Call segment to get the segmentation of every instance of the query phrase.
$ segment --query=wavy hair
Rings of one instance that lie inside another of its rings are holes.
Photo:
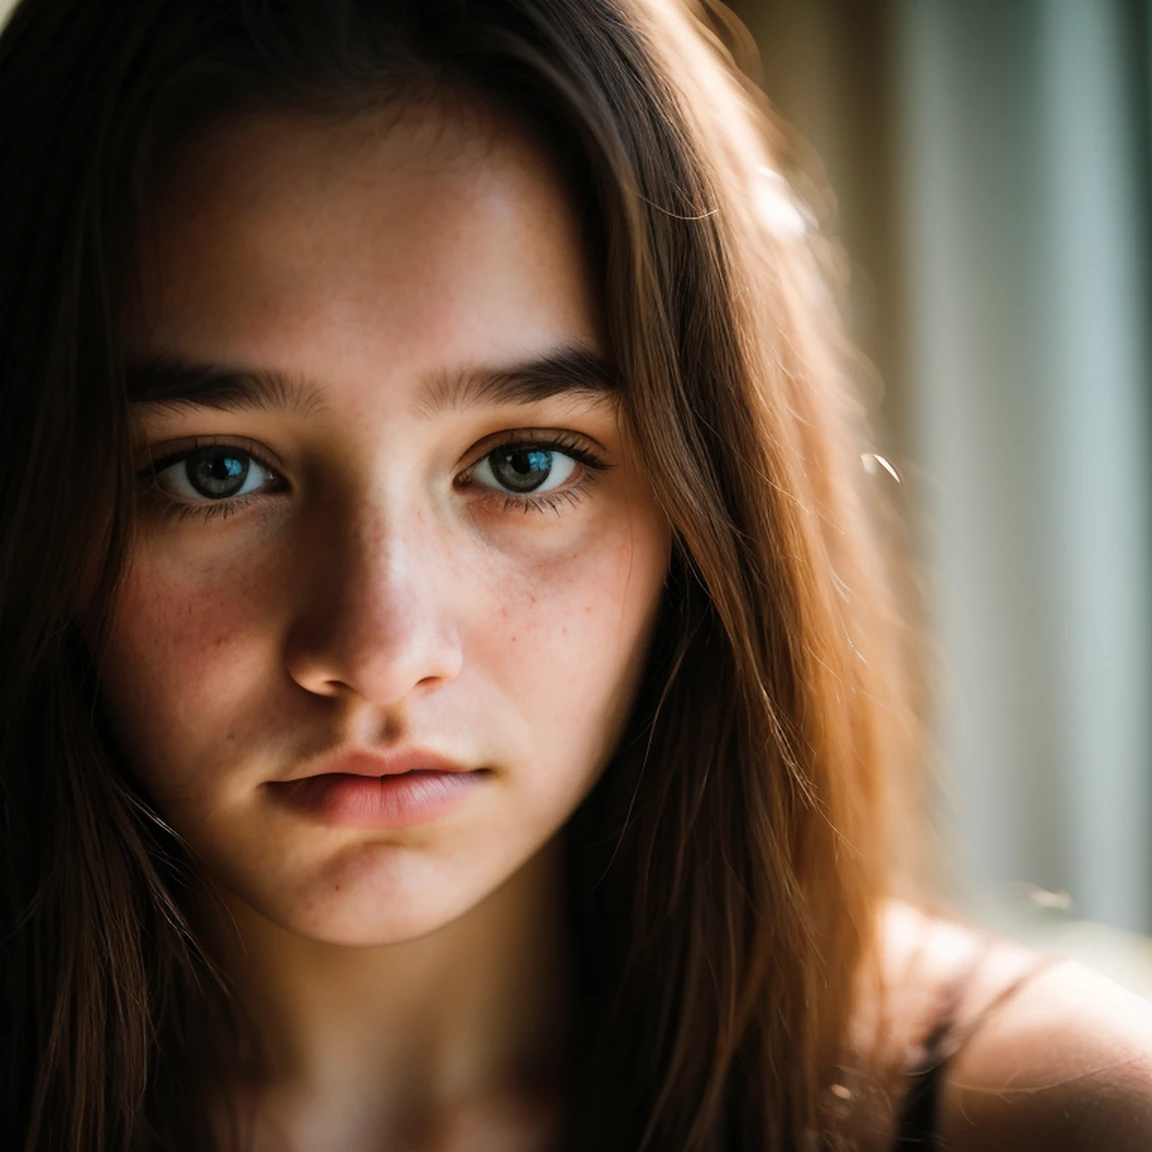
[[[836,1124],[827,1093],[850,1049],[850,1029],[876,958],[876,915],[891,888],[891,781],[916,750],[900,633],[878,528],[878,499],[860,463],[869,435],[834,319],[823,240],[787,180],[788,140],[723,46],[721,7],[651,0],[22,0],[0,39],[0,317],[0,742],[3,1128],[28,1152],[208,1148],[202,1119],[207,1050],[214,1066],[246,1043],[242,1016],[197,938],[187,911],[196,880],[189,855],[133,782],[100,714],[99,655],[131,538],[134,484],[120,336],[137,226],[151,186],[174,152],[219,121],[267,107],[334,119],[429,92],[489,102],[531,119],[563,160],[588,229],[630,441],[674,529],[673,557],[645,675],[625,734],[606,773],[564,829],[579,1019],[569,1148],[613,1152],[811,1149],[832,1144]]]

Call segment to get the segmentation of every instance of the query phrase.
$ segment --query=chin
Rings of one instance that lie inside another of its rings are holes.
[[[316,943],[338,947],[361,948],[384,947],[405,944],[433,934],[456,918],[436,915],[427,910],[409,915],[376,914],[370,917],[351,914],[343,916],[334,909],[332,914],[321,917],[304,917],[281,925],[295,934]]]
[[[263,891],[240,894],[244,903],[262,919],[271,922],[294,935],[325,944],[352,947],[379,947],[405,943],[427,936],[452,923],[484,899],[486,892],[451,884],[433,870],[392,868],[341,869],[338,878],[328,874],[279,888],[276,892]]]

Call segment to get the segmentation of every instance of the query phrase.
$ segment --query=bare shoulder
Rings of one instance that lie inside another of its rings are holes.
[[[1152,1004],[1075,961],[1043,957],[1006,940],[993,940],[961,925],[934,919],[906,906],[893,906],[885,920],[885,969],[892,984],[905,980],[900,995],[909,1008],[899,1009],[904,1036],[925,1035],[941,991],[961,979],[964,992],[954,1007],[958,1048],[948,1061],[939,1096],[938,1127],[949,1152],[1097,1152],[1145,1152],[1152,1147]]]
[[[1029,978],[983,1018],[952,1061],[941,1098],[941,1130],[954,1152],[1041,1149],[1057,1152],[1145,1152],[1152,1147],[1152,1005],[1075,961],[1062,961]],[[1020,956],[1004,955],[1004,967],[1033,961],[1031,954],[1005,946]],[[994,985],[985,994],[996,995]]]

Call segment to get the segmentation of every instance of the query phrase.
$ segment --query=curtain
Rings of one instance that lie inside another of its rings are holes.
[[[840,230],[858,281],[848,298],[850,323],[884,384],[880,423],[903,486],[940,652],[935,731],[939,762],[939,807],[962,872],[957,894],[986,912],[1023,891],[1062,893],[1076,914],[1125,929],[1152,932],[1152,134],[1149,129],[1152,3],[1146,0],[766,0],[733,5],[759,41],[767,93],[812,145],[839,202]]]

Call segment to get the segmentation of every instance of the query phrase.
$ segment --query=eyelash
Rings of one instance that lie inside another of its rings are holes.
[[[481,486],[486,499],[503,500],[503,513],[519,510],[525,513],[554,511],[560,516],[562,504],[577,505],[586,497],[588,488],[600,473],[613,467],[596,454],[563,434],[551,434],[546,440],[511,433],[508,440],[503,441],[478,458],[473,464],[455,477],[454,483],[466,477],[487,458],[503,449],[515,448],[562,452],[583,465],[585,470],[579,482],[570,488],[560,489],[537,496],[526,494],[518,496]],[[194,438],[192,446],[154,460],[138,474],[145,496],[157,501],[165,518],[197,518],[205,522],[229,517],[237,513],[253,496],[189,503],[174,498],[158,486],[156,477],[159,473],[209,447],[229,449],[250,458],[273,477],[276,484],[270,491],[280,491],[287,485],[274,466],[254,447],[243,446],[223,440]]]

